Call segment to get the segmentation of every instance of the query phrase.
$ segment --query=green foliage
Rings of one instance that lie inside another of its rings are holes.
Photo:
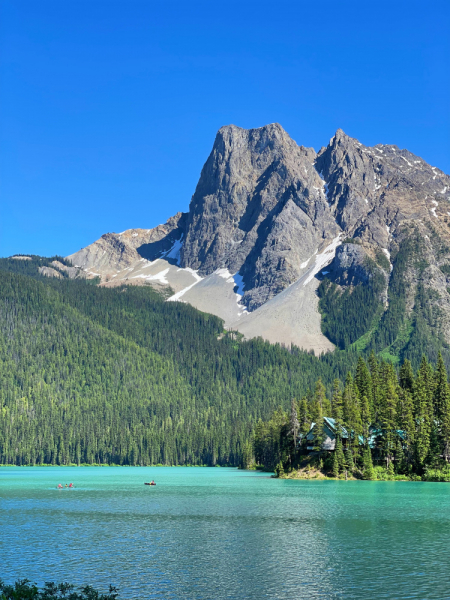
[[[448,465],[441,469],[427,468],[421,480],[427,481],[446,482],[450,482],[450,466]]]
[[[318,420],[324,424],[320,406],[317,401],[317,393],[301,400],[302,413],[309,416],[310,431],[315,432],[314,457],[325,460],[332,475],[337,478],[347,471],[365,479],[393,480],[430,478],[446,477],[450,470],[449,460],[450,432],[450,391],[446,369],[441,354],[438,359],[436,372],[424,357],[418,372],[414,374],[409,361],[405,361],[398,375],[390,362],[379,361],[372,352],[369,361],[369,367],[361,357],[357,363],[355,379],[348,372],[343,392],[339,381],[334,381],[331,397],[331,405],[336,443],[332,457],[326,458],[327,451],[323,447],[323,427],[317,426]],[[262,465],[266,466],[265,457],[270,453],[269,440],[276,440],[276,451],[271,465],[282,463],[284,470],[292,468],[285,450],[287,446],[285,422],[288,417],[278,411],[267,423],[260,422],[255,433],[255,445],[258,449],[257,458]],[[298,455],[308,451],[303,441],[307,430],[304,423],[297,450]],[[270,436],[263,436],[262,432],[270,432]],[[321,388],[320,379],[316,390]]]
[[[115,600],[119,597],[116,588],[110,586],[109,593],[105,594],[99,592],[90,586],[82,587],[79,592],[75,591],[75,587],[67,583],[56,584],[52,582],[45,583],[44,588],[40,589],[35,585],[26,579],[16,581],[13,585],[7,585],[0,579],[0,586],[1,600],[60,600],[64,599],[71,600]]]
[[[349,287],[344,291],[326,278],[322,281],[318,288],[319,302],[319,307],[322,314],[322,332],[341,349],[347,348],[368,331],[381,304],[380,296],[385,284],[384,276],[376,269],[372,269],[372,276],[368,285],[360,284],[354,287]]]
[[[373,350],[385,360],[392,362],[396,366],[409,358],[414,368],[418,368],[423,354],[435,363],[439,351],[442,351],[445,364],[450,367],[450,351],[440,332],[440,314],[436,301],[436,292],[426,288],[421,281],[421,277],[428,264],[423,258],[425,251],[420,233],[414,228],[401,242],[397,251],[392,258],[392,268],[387,258],[381,250],[377,250],[375,255],[376,263],[368,259],[366,265],[372,274],[369,283],[343,288],[325,278],[318,287],[319,307],[322,314],[322,332],[341,349],[351,349],[357,352],[369,352]],[[385,286],[385,279],[379,267],[389,274],[388,303],[384,306],[380,299]],[[411,296],[413,284],[416,288],[413,308],[407,311],[407,298]],[[446,273],[450,266],[445,265],[442,268]],[[345,242],[352,243],[352,239]]]
[[[39,277],[36,263],[29,274],[26,269],[33,262],[2,259],[0,273],[0,371],[2,375],[0,394],[0,464],[221,464],[239,465],[254,426],[260,418],[268,418],[277,406],[288,407],[293,396],[302,397],[320,376],[327,385],[352,365],[357,356],[339,354],[317,357],[294,347],[289,350],[258,340],[246,342],[232,332],[223,334],[223,321],[181,303],[168,303],[149,287],[100,288],[81,280],[58,280]]]
[[[37,269],[54,260],[34,256],[32,261],[0,259],[0,371],[3,383],[0,389],[0,464],[30,465],[35,464],[173,464],[250,466],[254,459],[272,471],[281,460],[288,471],[301,459],[294,441],[296,432],[307,434],[312,419],[336,411],[337,419],[344,419],[344,407],[339,382],[355,367],[359,356],[351,349],[326,354],[318,358],[293,346],[290,350],[258,340],[244,341],[239,333],[224,332],[222,320],[181,303],[168,303],[149,287],[102,288],[82,280],[41,278]],[[359,363],[355,383],[345,391],[345,418],[364,436],[368,412],[375,418],[381,402],[372,365],[368,375],[364,361]],[[450,446],[450,422],[441,416],[435,436],[438,444]],[[445,403],[445,392],[442,388],[438,399],[428,398],[433,406]],[[328,396],[333,380],[338,381],[332,408]],[[422,471],[430,462],[421,450]],[[354,442],[352,452],[356,462],[361,460]],[[407,420],[404,411],[396,419]],[[260,432],[252,442],[252,430]],[[410,445],[407,464],[412,462]],[[292,404],[292,398],[303,399]]]
[[[381,249],[377,248],[375,252],[375,256],[377,264],[380,266],[388,273],[390,272],[391,265],[389,260],[386,255]]]
[[[342,242],[342,244],[353,244],[360,245],[361,243],[361,241],[357,238],[350,238],[346,237]]]
[[[0,258],[0,270],[23,275],[43,280],[47,280],[49,279],[39,273],[38,269],[45,266],[52,267],[51,262],[57,261],[67,266],[71,266],[71,263],[63,257],[56,255],[52,257],[43,257],[35,255],[26,255],[31,259],[22,259]],[[62,270],[61,273],[62,277],[68,277]]]

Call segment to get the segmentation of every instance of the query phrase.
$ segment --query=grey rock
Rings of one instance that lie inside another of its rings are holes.
[[[257,129],[247,130],[230,125],[219,130],[211,153],[203,169],[191,203],[185,227],[185,238],[180,258],[180,265],[198,270],[201,275],[207,275],[220,268],[226,268],[232,273],[241,273],[245,286],[244,303],[251,309],[255,309],[297,279],[301,271],[301,264],[308,260],[324,239],[336,237],[340,230],[331,213],[325,196],[323,183],[314,167],[316,155],[313,149],[298,146],[277,123]]]
[[[51,267],[46,266],[42,266],[38,268],[39,273],[47,277],[56,278],[63,278],[63,276],[60,272],[55,269]]]

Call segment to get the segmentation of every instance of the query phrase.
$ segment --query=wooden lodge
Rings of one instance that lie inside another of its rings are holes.
[[[336,446],[337,433],[337,426],[334,418],[328,417],[323,417],[323,428],[324,438],[321,450],[334,451]],[[369,431],[368,445],[373,451],[380,447],[382,438],[384,433],[382,429],[375,425],[370,425]],[[299,445],[306,445],[306,450],[313,451],[315,447],[314,441],[317,434],[317,424],[313,422],[307,435],[299,434]],[[342,426],[340,426],[340,436],[344,448],[347,446],[349,438],[353,438],[353,432],[350,432],[350,437],[347,430]],[[405,433],[400,430],[396,430],[396,434],[402,442],[405,438]],[[364,445],[364,437],[358,436],[360,445]]]

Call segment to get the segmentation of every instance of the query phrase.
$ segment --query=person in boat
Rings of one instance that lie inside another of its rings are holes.
[[[62,489],[63,487],[61,483],[59,483],[57,487],[58,489]]]
[[[151,485],[156,485],[155,481],[153,479],[151,482]]]
[[[67,483],[65,485],[66,488],[69,487]]]
[[[71,488],[73,488],[73,486],[74,488],[73,483],[70,483],[68,487]]]

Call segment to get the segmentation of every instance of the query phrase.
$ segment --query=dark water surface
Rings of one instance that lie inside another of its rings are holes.
[[[264,474],[219,468],[122,468],[118,467],[36,468],[0,468],[0,577],[9,582],[24,576],[40,584],[50,579],[92,585],[105,590],[110,582],[119,588],[121,598],[252,599],[268,598],[287,599],[450,599],[450,483],[291,481],[270,479]],[[55,490],[57,483],[75,482],[76,489]],[[153,478],[158,482],[156,488],[142,485]]]

